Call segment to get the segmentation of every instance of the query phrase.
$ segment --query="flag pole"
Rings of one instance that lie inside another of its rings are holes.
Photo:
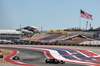
[[[79,27],[81,30],[81,18],[80,16],[79,23]]]
[[[79,16],[79,30],[81,30],[81,16]],[[80,40],[77,41],[80,43]],[[81,13],[81,8],[80,11]],[[79,34],[80,34],[80,33],[79,32]]]
[[[81,30],[81,16],[80,14],[79,23],[79,27]],[[81,8],[80,11],[81,13]]]

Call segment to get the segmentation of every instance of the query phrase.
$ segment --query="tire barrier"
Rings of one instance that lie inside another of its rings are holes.
[[[64,44],[63,43],[61,44],[61,43],[57,43],[57,42],[50,42],[50,41],[28,41],[28,40],[22,40],[17,42],[9,43],[9,44],[17,44],[17,45],[65,45],[65,46],[94,46],[94,47],[100,47],[100,44],[85,44],[84,43],[83,44],[81,43],[81,44]],[[0,44],[5,44],[5,43],[0,43]],[[8,43],[7,44],[8,44]]]

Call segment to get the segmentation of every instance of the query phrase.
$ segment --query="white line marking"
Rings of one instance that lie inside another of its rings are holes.
[[[66,50],[67,53],[71,55],[73,55],[73,54]],[[79,58],[74,55],[73,57],[77,59],[81,59]]]
[[[76,52],[78,52],[85,56],[85,57],[90,58],[92,58],[79,51]],[[92,60],[95,60],[93,57]]]

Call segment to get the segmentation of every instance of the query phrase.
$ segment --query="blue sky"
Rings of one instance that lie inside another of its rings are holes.
[[[43,30],[49,30],[64,29],[76,27],[79,27],[80,15],[80,9],[81,9],[86,12],[93,15],[93,20],[88,19],[84,18],[81,18],[81,28],[86,28],[86,24],[87,20],[89,22],[88,25],[88,30],[89,28],[89,24],[91,23],[93,28],[95,28],[100,27],[99,23],[100,21],[100,0],[0,0],[0,29],[16,29],[20,27],[20,23],[22,27],[29,26],[34,26],[38,27],[39,31],[42,26],[43,28]]]

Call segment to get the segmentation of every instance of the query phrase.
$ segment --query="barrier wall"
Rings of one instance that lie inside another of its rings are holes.
[[[72,30],[48,30],[47,33],[50,34],[64,34],[68,32],[83,32],[81,31],[80,31],[76,30],[78,31]]]
[[[91,46],[100,47],[100,41],[88,41],[78,44],[62,44],[55,42],[51,42],[39,41],[30,41],[26,43],[14,43],[12,44],[21,45],[59,45],[72,46]],[[4,44],[5,44],[5,43],[4,42]]]

